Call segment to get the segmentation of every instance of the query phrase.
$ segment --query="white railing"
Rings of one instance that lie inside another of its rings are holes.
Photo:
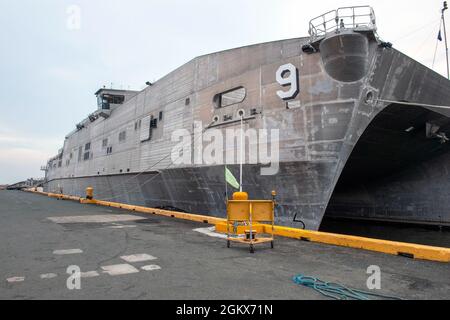
[[[311,42],[314,42],[326,36],[326,34],[330,32],[348,29],[352,29],[360,31],[376,31],[376,19],[374,11],[371,6],[357,6],[353,7],[345,7],[330,11],[310,21],[309,32],[311,38]]]

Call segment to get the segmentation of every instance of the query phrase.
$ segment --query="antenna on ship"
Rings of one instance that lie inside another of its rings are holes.
[[[443,5],[442,14],[442,21],[444,30],[444,34],[446,50],[446,54],[447,72],[447,78],[449,78],[450,80],[450,76],[449,57],[449,53],[447,35],[446,31],[445,16],[444,14],[448,7],[447,1],[444,1]],[[439,37],[441,38],[440,31],[439,33]]]

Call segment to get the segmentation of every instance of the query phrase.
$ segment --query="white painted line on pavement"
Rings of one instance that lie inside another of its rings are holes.
[[[81,273],[80,277],[83,278],[91,278],[100,276],[100,274],[96,271],[90,271],[88,272],[81,272]]]
[[[80,254],[84,252],[80,249],[69,249],[67,250],[54,250],[53,253],[55,255],[63,255]]]
[[[139,272],[140,271],[131,265],[127,264],[120,264],[118,265],[105,266],[101,267],[104,273],[106,273],[112,276],[116,276],[130,274]]]
[[[122,259],[129,263],[143,262],[146,261],[156,260],[157,258],[153,256],[146,254],[134,254],[136,255],[122,256],[121,255],[121,259]]]
[[[136,221],[148,219],[146,218],[134,215],[126,215],[128,214],[120,215],[107,215],[98,215],[76,216],[52,217],[46,218],[54,222],[59,224],[82,223],[107,223],[119,222]]]
[[[141,267],[142,270],[147,271],[152,271],[161,270],[162,268],[160,266],[156,265],[149,265]]]
[[[21,282],[25,281],[25,277],[13,277],[6,279],[8,283],[9,282],[10,283]]]
[[[53,273],[50,273],[46,274],[41,274],[40,277],[42,279],[52,279],[57,277],[57,274]]]
[[[222,234],[215,232],[215,227],[212,227],[208,228],[203,228],[195,229],[192,231],[198,232],[202,234],[206,235],[210,237],[221,238],[221,239],[225,239],[228,237],[224,234]]]
[[[132,225],[120,225],[118,226],[112,226],[104,228],[106,229],[124,229],[131,228],[135,228],[138,226]]]

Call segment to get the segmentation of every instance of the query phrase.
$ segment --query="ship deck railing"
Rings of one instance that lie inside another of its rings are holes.
[[[357,31],[376,31],[377,28],[376,23],[376,17],[373,8],[369,6],[355,6],[351,7],[344,7],[333,10],[319,16],[311,20],[309,26],[310,43],[316,42],[324,38],[328,33],[342,30],[351,29]]]

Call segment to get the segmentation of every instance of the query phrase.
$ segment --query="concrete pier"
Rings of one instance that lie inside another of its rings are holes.
[[[0,299],[325,299],[321,295],[309,289],[297,286],[292,280],[294,275],[303,274],[367,291],[368,266],[379,266],[381,271],[381,289],[378,293],[396,296],[406,299],[450,299],[450,264],[415,260],[402,257],[305,242],[292,239],[278,238],[275,250],[261,247],[252,256],[245,247],[226,248],[226,241],[204,224],[104,207],[85,205],[69,201],[63,201],[35,194],[13,191],[0,191]],[[69,275],[67,271],[70,266],[79,267],[81,272],[81,289],[68,290]]]

